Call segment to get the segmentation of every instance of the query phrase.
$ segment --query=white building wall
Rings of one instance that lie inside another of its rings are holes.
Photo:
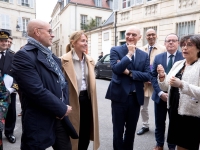
[[[33,8],[24,6],[18,4],[18,0],[13,0],[13,3],[11,3],[0,1],[0,14],[8,15],[10,19],[10,29],[12,33],[13,40],[13,44],[11,48],[12,50],[16,52],[17,51],[23,46],[27,43],[27,39],[24,37],[22,37],[22,29],[21,31],[17,31],[16,28],[18,21],[19,17],[28,18],[31,20],[36,18],[36,14],[35,1],[34,2],[34,6]],[[1,25],[1,19],[0,22],[0,28],[2,28]]]
[[[105,55],[111,52],[110,51],[110,50],[112,46],[111,43],[112,40],[111,37],[112,39],[111,34],[111,30],[109,29],[110,30],[106,30],[102,32],[102,51],[104,54]],[[103,39],[105,38],[104,35],[105,34],[109,33],[107,34],[109,34],[108,38],[109,37],[108,41],[107,39]]]
[[[91,56],[95,61],[95,63],[98,59],[98,33],[94,33],[96,34],[92,34],[91,37]]]

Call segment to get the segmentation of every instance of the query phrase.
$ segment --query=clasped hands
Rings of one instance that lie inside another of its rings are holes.
[[[182,87],[182,83],[180,79],[173,76],[170,78],[169,84],[173,87],[176,87],[181,88]],[[165,72],[164,68],[160,63],[157,67],[157,72],[159,76],[160,81],[162,82],[164,80],[165,76]]]

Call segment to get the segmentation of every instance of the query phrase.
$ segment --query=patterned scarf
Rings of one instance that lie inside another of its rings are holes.
[[[32,37],[28,37],[28,43],[29,43],[37,47],[38,49],[39,50],[47,56],[46,59],[47,61],[53,69],[57,75],[58,75],[61,87],[62,90],[64,88],[66,84],[64,76],[59,66],[55,60],[53,59],[52,54],[53,54],[51,50],[44,46],[39,42],[33,38]]]

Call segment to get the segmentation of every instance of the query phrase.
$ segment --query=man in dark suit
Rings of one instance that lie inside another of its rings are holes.
[[[157,144],[154,150],[163,150],[165,133],[165,128],[166,116],[168,111],[167,106],[167,99],[168,95],[167,91],[162,91],[159,86],[157,80],[157,76],[158,76],[157,71],[157,66],[161,64],[167,72],[165,73],[168,73],[175,62],[183,59],[182,53],[179,51],[178,50],[179,40],[177,35],[175,34],[170,34],[166,36],[165,41],[165,46],[167,50],[167,52],[162,53],[156,56],[154,60],[152,72],[152,83],[154,90],[152,96],[152,100],[154,101],[155,121],[156,128],[155,131],[155,136]],[[168,143],[168,148],[171,150],[175,150],[175,145],[172,143]],[[161,77],[159,77],[159,78],[163,78]]]
[[[103,52],[100,53],[102,54],[98,57],[98,62],[103,56]]]
[[[19,88],[18,87],[14,80],[12,87],[7,87],[8,91],[9,89],[10,94],[11,102],[9,105],[5,122],[5,129],[4,133],[10,143],[15,143],[16,141],[16,137],[13,135],[16,121],[16,95],[15,90]],[[7,31],[3,30],[1,30],[0,33],[0,56],[1,54],[0,66],[1,72],[3,76],[6,74],[12,76],[12,68],[11,70],[12,60],[15,52],[11,50],[8,44],[8,39],[10,35]]]
[[[52,33],[52,30],[50,24],[39,20],[31,20],[27,26],[29,38],[28,39],[28,43],[19,51],[15,55],[13,62],[13,73],[16,80],[19,86],[20,91],[23,96],[23,102],[22,127],[21,150],[44,150],[52,145],[55,150],[71,149],[71,144],[69,136],[69,131],[66,127],[65,120],[67,115],[71,112],[72,108],[68,104],[68,85],[61,70],[61,62],[59,58],[54,55],[48,47],[52,45],[52,40],[54,36]]]
[[[149,73],[150,71],[148,55],[147,53],[142,51],[136,47],[137,42],[141,39],[140,30],[136,27],[132,26],[127,29],[125,34],[126,38],[126,44],[118,46],[111,48],[110,55],[110,61],[113,73],[111,81],[106,94],[106,98],[111,100],[112,113],[113,131],[113,146],[114,150],[133,150],[133,146],[136,128],[139,116],[140,108],[144,101],[144,92],[143,87],[145,82],[149,81]]]

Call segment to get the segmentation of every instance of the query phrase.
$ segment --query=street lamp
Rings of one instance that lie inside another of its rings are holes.
[[[20,31],[20,27],[17,23],[16,28],[17,29],[15,30]]]

